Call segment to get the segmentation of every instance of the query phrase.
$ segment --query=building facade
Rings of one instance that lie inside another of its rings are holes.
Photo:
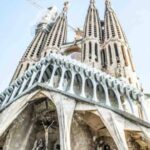
[[[73,42],[67,42],[68,14],[68,2],[65,2],[62,10],[59,15],[54,7],[50,7],[47,12],[38,25],[33,39],[22,58],[16,70],[9,86],[5,91],[0,94],[0,149],[3,150],[150,150],[150,113],[149,109],[150,103],[150,98],[149,94],[144,94],[138,78],[135,69],[130,48],[125,34],[113,8],[110,0],[105,0],[105,6],[104,19],[101,20],[96,4],[96,0],[90,0],[85,22],[83,27],[83,31],[79,29],[75,31],[77,36]]]

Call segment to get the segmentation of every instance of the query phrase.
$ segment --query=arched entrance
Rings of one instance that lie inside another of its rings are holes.
[[[26,150],[28,149],[33,150],[60,150],[60,139],[59,128],[58,117],[56,107],[54,103],[44,95],[40,93],[31,98],[33,99],[32,100],[28,106],[24,108],[24,109],[19,115],[16,120],[14,120],[6,136],[5,144],[4,145],[4,149],[13,150],[19,149]]]
[[[99,116],[96,115],[91,112],[87,111],[82,111],[84,112],[75,112],[72,123],[71,132],[71,144],[72,150],[80,150],[78,149],[87,150],[113,150],[113,149],[117,150],[117,147],[114,141],[106,127],[102,121]]]

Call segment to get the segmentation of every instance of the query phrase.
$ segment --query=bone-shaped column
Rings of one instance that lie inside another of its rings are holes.
[[[73,100],[70,100],[70,99],[63,96],[58,95],[54,95],[53,98],[52,98],[56,106],[57,110],[58,117],[59,123],[60,140],[60,144],[61,150],[71,150],[71,139],[70,135],[71,129],[71,125],[74,112],[76,104],[77,103]]]

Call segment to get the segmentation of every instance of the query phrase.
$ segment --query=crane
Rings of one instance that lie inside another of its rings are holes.
[[[80,28],[77,28],[77,29],[68,24],[68,27],[74,32],[75,32],[77,39],[79,37],[83,37],[83,30],[82,32]],[[38,9],[41,10],[46,10],[46,8],[45,8],[39,4],[38,3],[37,1],[39,0],[25,0],[27,1],[33,6]],[[64,0],[64,5],[67,5],[68,4],[68,0]]]

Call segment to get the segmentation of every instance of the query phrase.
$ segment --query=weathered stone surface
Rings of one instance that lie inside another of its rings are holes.
[[[76,150],[80,149],[85,150],[95,150],[94,148],[109,146],[114,149],[123,150],[132,149],[131,142],[128,142],[128,139],[125,135],[126,131],[137,131],[143,133],[141,137],[145,137],[142,142],[136,141],[135,146],[137,145],[142,148],[149,143],[147,139],[149,136],[150,131],[147,127],[137,124],[131,120],[129,120],[109,109],[105,108],[85,102],[80,102],[71,97],[65,96],[59,93],[50,91],[43,90],[39,90],[32,93],[24,96],[19,100],[15,102],[6,109],[0,114],[0,126],[0,130],[1,136],[0,141],[5,141],[4,145],[2,144],[4,150],[15,150],[21,147],[21,150],[30,150],[42,139],[44,147],[46,143],[45,140],[46,131],[42,125],[35,121],[36,116],[41,118],[43,115],[48,117],[49,119],[50,113],[45,113],[46,107],[51,113],[56,110],[58,120],[58,124],[57,128],[52,129],[50,126],[48,133],[48,149],[52,150],[53,149],[57,150],[56,146],[62,150]],[[6,135],[6,141],[5,139],[3,135]],[[133,139],[138,135],[131,137]],[[6,119],[4,115],[8,117]],[[8,131],[7,133],[4,131]]]

